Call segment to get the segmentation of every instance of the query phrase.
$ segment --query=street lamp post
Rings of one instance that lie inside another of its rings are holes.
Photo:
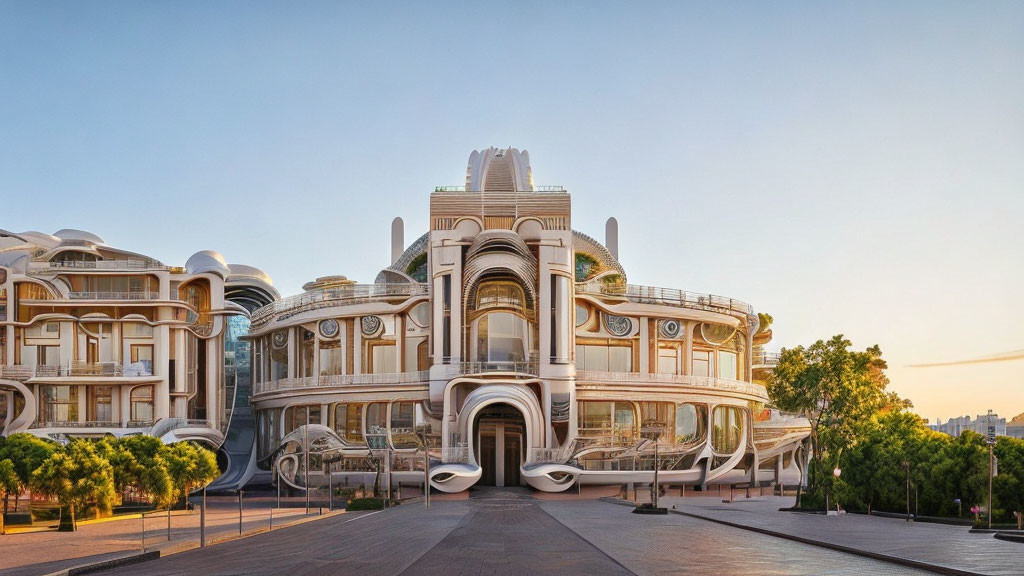
[[[988,529],[992,528],[992,493],[994,458],[995,430],[991,422],[993,413],[990,408],[987,418],[987,442],[989,446],[988,502],[988,509],[987,513],[988,519]]]
[[[840,478],[842,471],[837,465],[833,470],[833,474],[836,480]],[[837,508],[837,516],[840,509],[840,506],[837,498],[836,504]]]

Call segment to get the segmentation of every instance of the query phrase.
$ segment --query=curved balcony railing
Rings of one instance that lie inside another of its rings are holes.
[[[147,291],[70,291],[67,297],[72,300],[159,300],[159,292]]]
[[[47,365],[35,366],[8,365],[0,366],[0,377],[14,380],[23,381],[35,377],[73,377],[77,376],[100,377],[149,377],[153,374],[147,369],[141,369],[132,364],[127,372],[119,362],[112,362],[88,363],[75,361],[69,365],[51,366]]]
[[[156,259],[143,258],[137,259],[100,260],[90,261],[78,261],[74,260],[64,261],[34,262],[28,273],[40,273],[58,269],[79,270],[166,270],[170,268]]]
[[[756,367],[771,367],[777,365],[780,358],[780,353],[774,352],[755,352],[752,356],[752,364]]]
[[[258,309],[250,316],[253,325],[268,321],[270,317],[286,313],[294,314],[339,302],[353,304],[384,299],[425,295],[429,294],[429,285],[405,283],[403,284],[356,284],[311,291],[279,300]]]
[[[754,314],[753,307],[749,304],[732,298],[710,294],[695,293],[676,289],[634,285],[610,284],[598,281],[576,284],[576,293],[625,298],[632,302],[674,306],[693,309],[750,315]]]
[[[524,193],[554,193],[563,194],[567,192],[563,186],[555,185],[534,185],[532,190],[522,191]],[[447,186],[435,186],[435,193],[474,193],[479,194],[479,191],[469,191],[465,185],[451,185]],[[514,193],[514,191],[509,190],[501,192]]]
[[[305,377],[287,378],[264,382],[255,382],[253,389],[255,395],[285,390],[293,390],[372,385],[419,384],[429,381],[429,371],[415,371],[413,372],[369,374],[343,375],[324,375],[317,377]]]
[[[446,376],[450,378],[461,375],[481,374],[490,373],[514,373],[535,376],[539,375],[539,360],[535,360],[517,362],[513,361],[503,362],[483,362],[479,361],[471,362],[460,362],[447,365]]]
[[[595,382],[597,383],[606,382],[618,384],[666,384],[720,391],[736,392],[757,397],[765,401],[769,400],[766,388],[759,384],[721,378],[687,375],[661,374],[648,374],[632,372],[607,372],[578,370],[576,374],[577,383]]]

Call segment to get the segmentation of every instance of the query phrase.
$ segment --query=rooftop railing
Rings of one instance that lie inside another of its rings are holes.
[[[676,289],[634,285],[611,284],[599,281],[575,284],[577,293],[605,296],[623,297],[633,302],[674,306],[687,308],[720,312],[732,312],[750,315],[754,313],[752,306],[742,301],[727,297],[710,294],[694,293]]]
[[[512,190],[496,190],[493,192],[502,192],[509,193],[513,192],[528,193],[566,193],[565,187],[556,185],[534,185],[531,190],[516,191]],[[455,185],[451,186],[436,186],[434,190],[436,192],[480,193],[480,191],[468,191],[465,185]]]
[[[528,361],[509,361],[505,362],[499,361],[489,362],[475,361],[463,362],[448,364],[446,374],[449,377],[470,374],[499,373],[515,373],[535,376],[539,375],[539,362],[536,360]]]
[[[429,294],[429,285],[423,284],[401,283],[403,284],[356,284],[310,291],[276,301],[258,309],[250,316],[253,325],[267,321],[273,316],[287,312],[294,314],[338,302],[344,302],[353,304],[384,299],[416,296]]]
[[[648,374],[633,372],[609,372],[578,370],[576,374],[576,383],[597,382],[606,382],[628,384],[668,384],[719,391],[736,392],[768,400],[766,388],[759,384],[752,383],[722,378],[688,375],[660,374]]]
[[[90,261],[72,260],[58,260],[36,263],[46,265],[42,267],[35,267],[30,271],[41,272],[49,269],[92,270],[165,270],[170,268],[157,260],[147,258],[137,259],[115,259]]]

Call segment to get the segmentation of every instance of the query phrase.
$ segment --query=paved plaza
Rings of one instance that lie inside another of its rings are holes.
[[[725,504],[717,497],[666,497],[661,502],[678,512],[664,516],[632,515],[630,507],[605,499],[535,497],[526,490],[474,489],[468,499],[436,499],[428,512],[422,502],[411,501],[387,511],[340,514],[218,545],[170,554],[161,559],[105,571],[109,575],[264,574],[310,575],[348,573],[365,575],[496,574],[564,575],[764,574],[787,576],[885,574],[927,574],[932,572],[745,529],[766,529],[796,537],[924,562],[950,570],[945,573],[1024,574],[1024,546],[966,532],[966,528],[854,515],[836,517],[780,512],[778,507],[792,504],[792,498],[758,497]],[[52,561],[1,572],[16,575],[43,574],[56,570]],[[51,533],[51,537],[80,538],[84,546],[97,537],[84,532],[75,535]]]

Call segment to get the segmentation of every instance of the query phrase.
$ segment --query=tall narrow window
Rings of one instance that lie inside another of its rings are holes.
[[[43,402],[41,408],[41,421],[45,423],[57,423],[78,422],[78,386],[42,386]]]
[[[551,362],[556,363],[566,363],[570,361],[569,355],[570,329],[570,306],[569,281],[567,277],[552,274],[551,279]]]
[[[708,351],[694,350],[692,357],[692,375],[697,376],[708,377],[713,376],[712,353]]]
[[[131,390],[130,398],[131,421],[138,423],[150,423],[154,420],[153,386],[139,386]]]
[[[320,376],[340,375],[342,366],[341,359],[341,349],[339,341],[326,341],[320,343]]]
[[[719,351],[719,378],[735,380],[737,379],[737,355],[734,351]]]
[[[451,355],[451,304],[452,296],[451,275],[447,274],[442,277],[442,303],[443,307],[442,312],[442,362],[446,364],[450,363]]]
[[[110,422],[113,420],[112,405],[112,386],[88,386],[89,400],[87,419],[91,421],[98,422]]]

